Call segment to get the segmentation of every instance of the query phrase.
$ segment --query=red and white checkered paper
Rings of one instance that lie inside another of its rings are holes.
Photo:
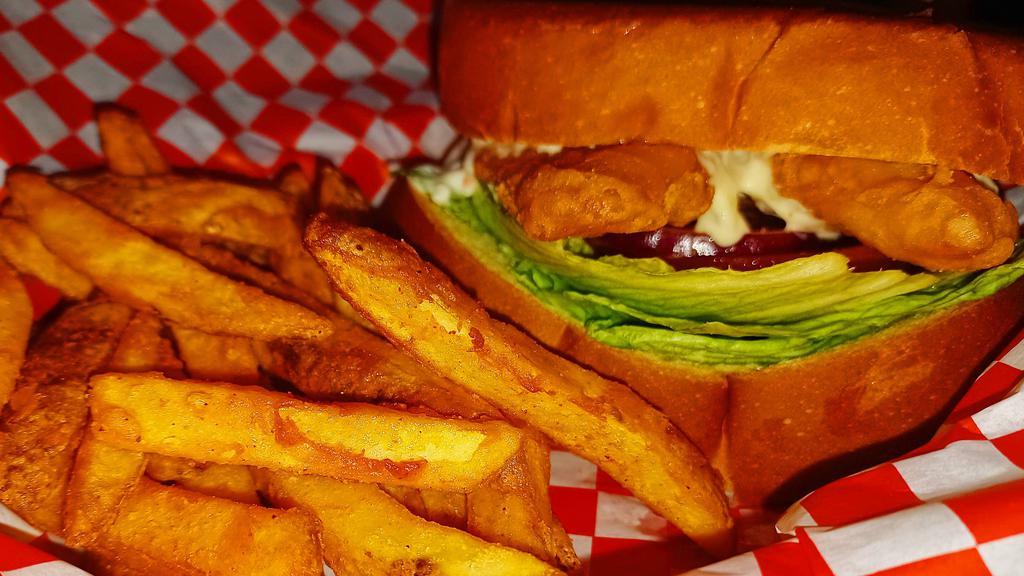
[[[455,134],[438,112],[429,65],[432,0],[0,0],[0,167],[29,163],[48,171],[92,166],[101,162],[92,111],[94,102],[117,102],[138,112],[172,163],[266,177],[292,161],[311,169],[315,155],[332,161],[357,182],[369,198],[378,198],[388,180],[388,162],[440,155]],[[721,574],[1024,573],[1024,392],[1007,397],[1024,370],[1024,344],[1009,349],[981,375],[937,439],[914,454],[829,485],[806,497],[783,517],[776,528],[791,539],[702,569],[701,574]],[[593,575],[669,575],[697,565],[703,559],[677,532],[591,464],[561,451],[552,455],[551,502]],[[51,541],[0,506],[0,575],[84,574],[43,550],[67,558]],[[29,287],[39,311],[53,306],[54,293],[36,285]]]

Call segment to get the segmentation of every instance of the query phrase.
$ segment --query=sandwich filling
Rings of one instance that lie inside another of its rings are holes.
[[[739,152],[704,152],[624,150],[586,154],[563,150],[505,152],[501,157],[483,147],[442,168],[427,165],[410,171],[409,181],[433,220],[494,272],[533,294],[551,310],[582,325],[590,336],[605,344],[652,354],[661,358],[720,366],[764,366],[813,354],[876,332],[898,322],[989,296],[1024,275],[1024,261],[1015,247],[1017,223],[1015,210],[968,175],[925,166],[897,165],[862,160],[772,156]],[[654,246],[650,238],[673,238],[672,249],[704,243],[716,250],[733,250],[732,257],[710,262],[711,266],[683,264],[671,253],[613,248],[631,245],[615,235],[633,239],[633,246]],[[800,241],[783,259],[761,258],[763,266],[735,266],[758,258],[742,250],[760,235],[772,234],[760,225],[766,218]],[[744,217],[742,197],[761,210],[764,219]],[[879,257],[861,266],[856,258],[866,249]],[[567,202],[552,201],[561,192]]]

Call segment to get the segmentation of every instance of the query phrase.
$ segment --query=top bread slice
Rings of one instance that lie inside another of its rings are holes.
[[[706,150],[729,149],[838,156],[946,166],[1013,182],[1024,182],[1024,42],[914,19],[890,20],[821,11],[568,2],[448,0],[443,8],[438,68],[443,111],[461,134],[501,143],[589,146],[634,141],[678,144]]]

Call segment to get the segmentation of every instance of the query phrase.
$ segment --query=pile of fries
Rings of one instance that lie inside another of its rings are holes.
[[[273,185],[172,170],[135,116],[107,106],[96,113],[108,170],[49,176],[17,169],[8,172],[0,235],[0,501],[35,527],[59,535],[82,554],[81,563],[96,574],[320,574],[324,562],[340,575],[445,574],[562,574],[581,565],[548,500],[549,441],[595,462],[715,556],[731,547],[731,524],[719,483],[701,454],[667,420],[627,389],[553,355],[514,329],[492,319],[471,299],[404,245],[367,227],[373,220],[364,199],[332,167],[321,167],[314,183],[297,168],[286,169]],[[36,323],[20,276],[32,276],[61,291],[65,303]]]

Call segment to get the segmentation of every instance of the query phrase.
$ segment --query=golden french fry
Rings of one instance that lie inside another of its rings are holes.
[[[120,447],[208,462],[256,466],[368,482],[379,482],[466,492],[494,474],[519,450],[523,433],[503,421],[479,422],[437,418],[365,404],[314,404],[256,387],[171,380],[157,375],[107,374],[91,379],[92,428],[100,439]]]
[[[258,363],[251,341],[246,338],[208,334],[201,331],[174,325],[172,329],[178,348],[186,369],[191,377],[204,380],[231,382],[237,384],[259,384],[261,380]]]
[[[305,395],[316,399],[391,402],[427,408],[444,416],[502,418],[502,414],[478,396],[424,369],[410,358],[379,337],[357,327],[337,322],[333,336],[316,342],[291,340],[257,343],[255,347],[265,370],[289,382]],[[504,467],[499,475],[473,490],[467,495],[428,491],[399,490],[391,486],[381,486],[416,515],[450,526],[467,527],[471,533],[484,539],[531,553],[569,570],[579,565],[570,540],[551,510],[547,489],[549,473],[548,448],[540,441],[527,435],[523,452]],[[466,497],[474,504],[466,510]]]
[[[63,262],[45,247],[37,235],[27,224],[7,218],[0,218],[0,256],[8,262],[22,274],[33,276],[56,289],[69,298],[80,300],[88,296],[93,289],[93,285],[89,278],[81,274]]]
[[[313,210],[315,202],[312,184],[298,165],[292,164],[282,169],[277,176],[277,188],[294,201],[299,214],[304,218]]]
[[[396,345],[452,381],[482,396],[509,416],[533,426],[558,443],[593,462],[708,551],[723,556],[732,549],[732,523],[719,480],[699,450],[662,415],[626,387],[603,378],[548,351],[511,326],[493,320],[481,306],[456,287],[450,279],[421,260],[411,248],[376,231],[319,216],[307,230],[306,245],[328,273],[337,289]]]
[[[15,386],[24,359],[33,319],[33,308],[28,295],[18,275],[0,259],[0,307],[3,311],[0,320],[0,411],[5,406]]]
[[[419,492],[423,503],[423,518],[442,525],[462,529],[466,529],[467,517],[467,494],[425,489]],[[507,545],[504,541],[484,539],[485,541]],[[474,494],[479,487],[468,494]]]
[[[299,233],[292,203],[278,191],[210,178],[187,178],[180,176],[136,177],[103,174],[95,176],[80,176],[66,175],[54,178],[53,182],[108,214],[152,236],[187,235],[210,240],[271,249],[277,249],[285,245],[299,243]]]
[[[355,184],[348,180],[335,168],[329,165],[325,165],[320,168],[317,201],[318,210],[334,217],[341,218],[354,223],[368,224],[371,217],[370,205]]]
[[[322,558],[318,543],[316,521],[301,510],[274,510],[191,492],[180,488],[161,485],[143,477],[121,502],[116,518],[103,535],[102,540],[89,551],[96,557],[90,571],[100,576],[117,574],[159,576],[199,575],[318,576],[322,573]]]
[[[331,317],[335,312],[323,303],[297,287],[281,279],[278,275],[239,257],[228,249],[202,242],[195,238],[185,237],[168,237],[163,239],[167,243],[211,270],[235,280],[254,286],[273,296],[299,304],[326,317]]]
[[[80,444],[67,490],[64,521],[64,539],[69,546],[82,548],[91,546],[102,537],[115,520],[122,501],[139,481],[146,467],[146,456],[142,453],[119,449],[97,440],[91,433],[87,433]]]
[[[132,315],[132,309],[117,303],[100,301],[80,303],[64,311],[33,343],[29,350],[7,412],[0,422],[0,501],[35,527],[55,533],[61,530],[65,491],[75,455],[84,430],[87,416],[86,380],[105,365],[117,345],[119,337]]]
[[[256,343],[254,347],[263,369],[288,382],[305,395],[313,399],[376,402],[394,402],[426,407],[444,416],[456,416],[469,419],[481,417],[500,419],[502,414],[481,398],[424,369],[415,361],[381,338],[355,325],[336,319],[334,334],[317,342],[288,339]]]
[[[126,175],[138,176],[150,174],[161,174],[170,170],[166,161],[160,153],[148,132],[135,115],[122,109],[110,106],[97,108],[96,120],[101,144],[109,166],[113,172]]]
[[[528,436],[524,441],[520,453],[506,464],[499,474],[468,494],[466,498],[467,531],[489,542],[496,542],[530,553],[569,572],[581,566],[571,541],[564,529],[555,517],[551,508],[548,492],[550,476],[550,452],[543,438]]]
[[[169,376],[183,375],[183,367],[175,352],[173,344],[165,334],[165,326],[158,316],[148,312],[137,312],[122,333],[120,341],[106,369],[118,372],[142,372],[157,371]]]
[[[325,561],[340,576],[412,576],[418,574],[433,574],[457,576],[488,575],[539,575],[554,576],[563,573],[530,555],[495,544],[491,544],[459,530],[435,524],[414,515],[377,487],[365,484],[349,483],[321,477],[266,473],[270,500],[278,505],[299,507],[317,515],[321,525]]]
[[[157,454],[150,454],[146,470],[146,476],[162,483],[172,482],[180,487],[199,493],[249,504],[259,504],[260,500],[255,482],[249,469],[243,466],[239,466],[197,462],[192,460],[165,456]]]
[[[80,200],[50,185],[43,176],[25,172],[15,172],[8,175],[7,183],[14,201],[25,209],[29,223],[48,248],[79,271],[90,277],[97,286],[114,297],[134,305],[155,308],[168,320],[210,332],[264,339],[283,337],[317,337],[327,335],[332,329],[329,321],[298,305],[278,299],[250,286],[241,285],[211,271],[180,253],[160,245],[130,227],[111,218]]]

